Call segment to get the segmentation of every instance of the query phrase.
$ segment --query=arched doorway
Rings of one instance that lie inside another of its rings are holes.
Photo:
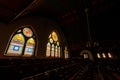
[[[91,51],[84,49],[86,50],[82,50],[80,53],[81,57],[82,55],[84,59],[88,59],[93,61],[94,59],[93,60],[93,56],[91,52]]]

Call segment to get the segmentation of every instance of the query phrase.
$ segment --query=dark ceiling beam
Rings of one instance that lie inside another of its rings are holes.
[[[42,1],[40,0],[33,0],[29,5],[22,10],[20,10],[22,11],[18,13],[10,22],[11,23],[12,22],[21,16],[26,14],[33,8],[38,4],[38,2]]]

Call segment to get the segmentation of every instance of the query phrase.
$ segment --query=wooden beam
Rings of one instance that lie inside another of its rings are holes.
[[[38,2],[42,1],[40,0],[33,0],[29,5],[16,15],[10,22],[10,23],[17,19],[18,18],[22,15],[25,15],[27,13],[38,4]]]

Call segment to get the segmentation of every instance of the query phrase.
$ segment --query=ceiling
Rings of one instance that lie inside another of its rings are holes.
[[[53,19],[54,20],[60,25],[60,27],[63,31],[66,37],[71,50],[74,51],[79,51],[83,45],[85,43],[90,40],[92,41],[96,41],[101,43],[112,42],[112,43],[116,42],[116,44],[120,41],[120,37],[119,36],[120,32],[118,28],[119,28],[120,24],[119,25],[120,13],[120,1],[118,0],[0,0],[0,22],[9,23],[10,23],[17,19],[27,16],[42,16]],[[85,11],[85,8],[89,9],[88,10],[87,17],[88,15],[88,22],[87,24],[87,19]],[[88,27],[90,28],[88,31]]]

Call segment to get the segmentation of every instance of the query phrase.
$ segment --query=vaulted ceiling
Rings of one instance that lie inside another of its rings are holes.
[[[71,50],[76,51],[74,50],[79,51],[82,45],[88,41],[89,41],[89,37],[90,37],[91,37],[92,41],[104,42],[105,41],[119,41],[120,39],[119,35],[120,33],[118,27],[120,26],[119,22],[120,16],[120,1],[118,0],[0,0],[0,22],[3,22],[7,24],[12,22],[17,19],[27,16],[42,16],[53,19],[54,20],[60,25],[60,27],[64,33],[70,46]],[[88,14],[87,12],[88,18],[88,24],[87,21],[85,10],[87,8],[88,10]],[[88,25],[91,28],[88,30]],[[87,32],[90,31],[90,36],[89,36],[89,32]]]

